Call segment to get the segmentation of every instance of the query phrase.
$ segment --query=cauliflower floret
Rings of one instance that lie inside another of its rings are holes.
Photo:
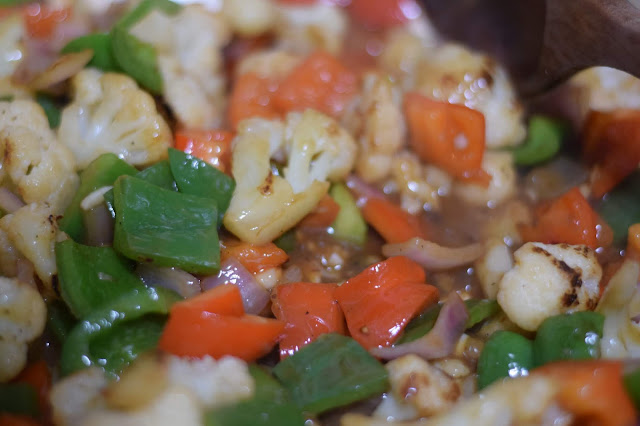
[[[514,267],[503,276],[498,285],[497,301],[510,320],[523,329],[529,331],[535,331],[546,318],[560,314],[594,309],[599,296],[599,284],[602,273],[602,269],[597,260],[594,251],[586,246],[561,244],[526,243],[514,253]]]
[[[272,50],[261,50],[249,54],[240,61],[236,69],[236,74],[241,75],[251,72],[257,74],[262,77],[269,78],[276,80],[282,80],[299,64],[303,61],[304,57],[300,55],[291,53],[281,49],[274,49]]]
[[[20,45],[25,33],[24,21],[19,13],[15,13],[0,20],[0,77],[4,77],[11,76],[17,67],[24,55],[23,47]]]
[[[158,64],[163,81],[165,99],[182,124],[191,128],[215,128],[221,125],[224,107],[225,80],[223,70],[222,47],[228,43],[231,34],[221,14],[214,13],[199,5],[187,5],[177,14],[170,16],[164,14],[157,10],[151,12],[131,29],[131,34],[152,45],[156,49]]]
[[[416,355],[407,355],[385,364],[389,374],[392,395],[400,402],[412,405],[418,415],[427,417],[442,413],[450,409],[462,394],[459,384],[440,370]]]
[[[505,242],[501,239],[494,239],[486,244],[486,250],[483,256],[477,260],[474,264],[475,271],[485,296],[490,299],[495,299],[498,292],[498,284],[506,272],[513,268],[513,259],[509,248]]]
[[[54,294],[52,287],[52,278],[57,272],[54,249],[57,231],[57,224],[51,207],[45,203],[33,203],[23,207],[11,214],[5,216],[0,219],[0,229],[6,233],[11,244],[21,252],[23,256],[33,263],[36,273],[45,285],[49,294]]]
[[[3,154],[0,169],[0,180],[6,183],[7,177],[25,203],[48,202],[56,214],[62,213],[77,189],[78,179],[72,154],[65,146],[57,142],[54,134],[51,130],[43,110],[37,103],[26,100],[18,100],[11,102],[0,102],[0,150]]]
[[[517,176],[513,162],[512,154],[507,152],[494,152],[488,151],[484,153],[482,164],[482,169],[490,175],[491,179],[487,188],[477,184],[455,181],[453,188],[454,193],[468,203],[477,206],[487,206],[492,208],[500,204],[514,195],[516,191]]]
[[[311,5],[291,5],[277,4],[277,18],[275,26],[276,36],[281,46],[296,52],[307,54],[319,49],[324,50],[332,54],[338,54],[342,48],[348,24],[346,13],[341,6],[322,2]]]
[[[20,254],[16,247],[11,244],[8,234],[0,228],[0,275],[10,277],[14,277],[18,274],[17,263],[20,258]]]
[[[518,144],[524,139],[526,131],[523,121],[523,108],[517,101],[515,92],[508,78],[506,71],[486,57],[454,44],[445,44],[432,50],[418,68],[417,75],[416,89],[424,94],[437,100],[464,105],[483,113],[486,121],[486,143],[488,147],[494,148]]]
[[[366,182],[378,182],[387,177],[390,173],[394,156],[403,145],[406,130],[401,107],[401,94],[389,77],[373,73],[368,73],[363,77],[362,97],[357,108],[361,123],[360,128],[351,133],[360,135],[358,139],[360,150],[356,163],[356,171]]]
[[[63,110],[58,135],[60,141],[68,146],[75,156],[78,168],[83,169],[93,160],[102,154],[112,152],[132,165],[141,166],[158,161],[166,157],[168,147],[173,143],[169,127],[157,110],[154,99],[144,91],[128,76],[115,73],[103,73],[95,69],[86,69],[76,74],[72,79],[73,102]]]
[[[329,185],[328,180],[340,180],[349,173],[355,160],[356,144],[347,132],[333,119],[312,109],[301,113],[289,113],[285,126],[278,120],[251,119],[240,123],[237,136],[233,143],[233,174],[236,178],[236,187],[224,219],[224,226],[241,239],[256,244],[270,242],[292,227],[315,207],[318,202],[327,192]],[[287,165],[284,169],[284,176],[273,175],[269,159],[281,156],[283,151],[288,159]]]
[[[46,319],[46,305],[38,291],[29,285],[13,278],[0,277],[0,326],[0,350],[2,361],[0,365],[0,383],[6,382],[14,377],[24,368],[27,358],[27,344],[37,338],[44,330]]]
[[[53,420],[56,425],[61,426],[71,426],[83,424],[82,422],[88,411],[101,404],[101,393],[108,383],[106,378],[101,368],[95,367],[90,367],[66,377],[55,383],[51,390],[49,399],[51,403]]]
[[[240,1],[234,0],[225,0],[222,9],[224,16],[234,32],[246,37],[256,36],[272,29],[276,20],[276,10],[271,0],[244,0]]]

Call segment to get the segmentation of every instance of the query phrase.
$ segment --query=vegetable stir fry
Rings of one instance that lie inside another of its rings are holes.
[[[533,424],[627,426],[640,420],[640,205],[640,80],[610,68],[587,69],[536,103],[520,100],[503,68],[487,56],[441,38],[415,0],[223,0],[210,2],[158,0],[0,0],[0,425],[198,425],[215,426]]]

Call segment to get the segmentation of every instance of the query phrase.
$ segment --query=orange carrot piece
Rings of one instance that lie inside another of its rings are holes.
[[[426,226],[421,221],[418,217],[409,214],[393,203],[385,199],[372,197],[365,202],[361,209],[365,221],[375,229],[384,239],[388,243],[399,243],[404,242],[414,237],[427,238]]]
[[[253,117],[259,117],[269,119],[277,118],[280,114],[274,107],[272,99],[278,87],[278,83],[266,78],[262,77],[254,73],[246,73],[239,76],[233,87],[229,103],[229,107],[228,116],[231,126],[235,129],[240,121]]]
[[[26,383],[32,386],[36,391],[38,395],[38,402],[41,414],[46,418],[49,414],[50,410],[49,395],[52,384],[52,380],[51,373],[45,361],[41,360],[29,364],[13,381],[21,383]]]
[[[346,327],[343,313],[334,295],[336,284],[298,282],[278,285],[275,290],[275,297],[272,309],[275,316],[286,323],[284,334],[279,344],[281,360],[293,354],[301,348],[315,340],[322,334],[334,332],[346,335]]]
[[[273,99],[274,104],[281,112],[296,111],[302,111],[308,108],[312,108],[337,118],[345,109],[347,104],[355,93],[357,89],[357,77],[337,59],[328,53],[320,51],[311,55],[293,70],[281,83]]]
[[[636,415],[634,407],[625,389],[622,379],[622,363],[615,361],[595,360],[593,361],[562,361],[545,365],[532,371],[532,374],[540,374],[548,376],[556,380],[559,388],[559,402],[561,406],[576,416],[574,424],[595,424],[603,426],[622,426],[636,424]]]
[[[231,145],[234,135],[232,132],[221,130],[181,130],[176,132],[175,137],[175,148],[200,159],[215,167],[225,173],[230,173],[231,167]]]
[[[410,144],[415,153],[424,161],[440,167],[456,178],[487,186],[491,177],[481,168],[485,146],[485,120],[483,114],[479,112],[461,105],[435,101],[416,93],[407,93],[404,100],[404,108],[407,119],[410,135]]]
[[[39,426],[43,424],[36,420],[31,417],[25,415],[21,415],[6,413],[0,413],[0,426]]]
[[[288,256],[285,251],[276,246],[274,243],[270,243],[259,245],[233,240],[225,240],[221,248],[221,257],[222,261],[230,257],[237,259],[246,269],[253,273],[258,273],[268,269],[280,266],[288,260]]]
[[[253,315],[235,316],[220,315],[206,312],[190,311],[176,313],[172,311],[159,342],[159,349],[179,356],[198,357],[209,355],[217,359],[228,355],[240,358],[248,362],[252,362],[265,355],[274,347],[284,330],[285,322]]]
[[[23,8],[23,18],[27,34],[33,38],[45,39],[53,36],[59,24],[70,18],[71,12],[71,8],[57,9],[51,9],[44,5],[37,3],[33,3]]]
[[[171,308],[170,313],[173,316],[188,312],[209,313],[239,317],[244,314],[243,300],[239,288],[234,285],[221,285],[214,288],[189,299],[175,303]]]
[[[392,344],[398,337],[408,322],[420,312],[438,300],[438,289],[425,283],[425,273],[422,267],[404,256],[393,257],[369,267],[358,275],[348,280],[335,290],[334,294],[344,313],[351,336],[367,349]]]
[[[354,20],[371,29],[385,29],[405,23],[420,12],[420,8],[414,0],[352,0],[347,9]]]
[[[306,216],[299,222],[298,226],[305,227],[328,227],[334,222],[340,210],[340,205],[328,194],[321,199],[316,207]]]

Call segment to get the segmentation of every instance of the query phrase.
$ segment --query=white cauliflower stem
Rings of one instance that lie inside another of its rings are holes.
[[[599,294],[599,282],[602,275],[602,269],[597,260],[594,251],[586,246],[562,244],[527,243],[514,253],[514,267],[504,274],[498,285],[497,301],[512,322],[525,330],[535,331],[546,318],[563,313],[595,309]]]
[[[327,192],[329,185],[328,180],[339,180],[349,173],[355,160],[356,145],[348,133],[332,119],[316,111],[308,110],[303,113],[289,113],[286,126],[276,120],[251,119],[240,123],[239,130],[233,146],[233,174],[236,178],[236,187],[229,207],[224,218],[224,226],[241,239],[256,244],[270,242],[292,227],[315,207],[318,202]],[[283,176],[276,175],[271,171],[270,160],[283,152],[287,154],[288,159]]]
[[[93,160],[102,154],[111,152],[133,165],[146,165],[160,160],[166,157],[168,148],[172,142],[171,132],[167,124],[157,110],[154,99],[147,93],[139,88],[131,78],[123,74],[111,73],[103,73],[94,69],[85,69],[72,78],[73,102],[63,110],[58,135],[60,141],[69,147],[75,156],[79,170],[83,169]]]

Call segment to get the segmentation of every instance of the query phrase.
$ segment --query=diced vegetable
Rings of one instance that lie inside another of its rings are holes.
[[[116,300],[100,308],[94,310],[83,318],[73,329],[63,344],[61,352],[60,371],[63,376],[94,365],[100,367],[110,366],[112,362],[122,362],[122,358],[113,360],[101,359],[91,352],[91,343],[96,339],[109,334],[122,324],[129,323],[151,314],[166,315],[173,303],[179,300],[179,296],[175,293],[162,288],[143,287],[142,289],[131,289]],[[147,349],[145,342],[137,348],[125,339],[121,343],[128,345],[130,359],[135,359],[139,354],[138,349],[143,350]],[[121,357],[123,348],[119,351],[115,350],[110,353]]]
[[[628,229],[632,224],[640,222],[640,196],[640,172],[636,172],[610,192],[597,207],[597,211],[606,222],[613,229],[614,241],[616,244],[623,243],[627,235]]]
[[[169,148],[169,163],[180,192],[187,194],[213,199],[216,202],[221,219],[229,205],[235,186],[235,181],[230,177],[204,161],[176,149]]]
[[[560,149],[564,131],[563,126],[557,121],[547,117],[536,115],[530,118],[527,138],[525,142],[513,151],[513,155],[515,164],[525,166],[529,166],[544,162],[554,157]]]
[[[31,386],[37,392],[37,400],[40,414],[45,417],[50,408],[50,401],[49,396],[52,384],[52,376],[46,361],[44,360],[40,360],[38,361],[32,362],[24,368],[20,374],[12,381],[17,384],[26,384]]]
[[[288,390],[293,399],[302,410],[316,414],[382,393],[388,388],[387,372],[383,365],[373,357],[353,339],[333,333],[321,336],[314,342],[306,346],[293,355],[280,362],[273,370],[274,375]]]
[[[465,327],[468,329],[495,315],[500,312],[500,307],[496,300],[480,299],[467,299],[465,303],[469,316]]]
[[[75,320],[66,305],[57,300],[48,304],[47,309],[48,316],[47,323],[47,327],[52,333],[55,338],[59,343],[63,342],[68,334],[75,324]]]
[[[276,246],[282,250],[287,254],[295,250],[297,243],[297,239],[294,230],[289,230],[272,242],[276,245]]]
[[[221,256],[222,260],[232,257],[239,261],[246,269],[252,273],[258,273],[271,268],[279,267],[288,260],[288,256],[285,251],[278,247],[274,243],[270,243],[258,245],[235,240],[225,240],[221,252]]]
[[[55,248],[60,294],[72,313],[78,318],[83,318],[96,310],[117,300],[124,294],[133,290],[144,289],[144,284],[134,272],[132,262],[120,256],[111,247],[95,247],[80,245],[71,240],[66,240],[56,244]]]
[[[407,93],[404,100],[404,108],[410,134],[410,144],[416,154],[424,161],[440,167],[453,176],[457,178],[484,184],[489,184],[489,175],[481,168],[485,146],[485,122],[483,114],[465,106],[432,100],[417,93]]]
[[[328,194],[321,199],[313,210],[298,223],[298,227],[327,227],[331,225],[339,214],[340,208],[339,204]]]
[[[63,216],[58,222],[60,229],[67,233],[73,239],[80,242],[84,241],[85,231],[82,220],[82,209],[80,204],[85,197],[99,188],[112,185],[117,178],[122,175],[133,175],[138,172],[135,168],[119,158],[114,154],[109,153],[102,155],[90,163],[87,167],[80,175],[80,185],[75,195]]]
[[[182,8],[179,4],[169,0],[142,0],[136,7],[121,18],[115,25],[127,29],[129,29],[141,20],[153,10],[158,10],[163,13],[169,15],[177,14]]]
[[[112,42],[112,52],[117,64],[122,70],[150,92],[154,94],[161,94],[163,90],[163,81],[157,63],[157,59],[155,49],[149,44],[141,41],[122,27],[117,26],[112,29],[110,35]]]
[[[357,89],[357,76],[331,55],[325,52],[319,51],[309,56],[304,62],[299,65],[281,82],[277,91],[272,99],[274,105],[280,112],[297,111],[303,111],[309,108],[317,110],[333,117],[338,117],[345,109],[349,101]]]
[[[111,34],[95,33],[82,36],[72,40],[62,48],[61,53],[66,53],[79,52],[90,48],[94,54],[88,65],[106,71],[119,71],[120,69],[113,55],[111,46],[112,42]]]
[[[0,384],[0,413],[6,413],[29,416],[35,418],[39,416],[40,412],[38,402],[38,395],[35,388],[29,384],[25,383],[10,383],[8,384]]]
[[[334,294],[344,313],[351,336],[367,349],[392,344],[397,338],[410,320],[429,305],[438,301],[438,289],[425,283],[425,272],[419,265],[404,257],[393,257],[369,267],[337,288]]]
[[[496,381],[503,378],[524,376],[528,375],[530,370],[534,368],[534,353],[533,344],[530,340],[519,334],[514,332],[501,330],[494,333],[486,343],[478,360],[478,388],[482,389]]]
[[[532,374],[543,374],[555,380],[559,391],[558,401],[561,407],[573,414],[576,418],[606,426],[617,426],[630,425],[636,423],[636,413],[632,402],[625,389],[622,378],[622,366],[620,362],[614,361],[560,361],[535,369]]]
[[[399,25],[407,22],[408,20],[416,17],[419,10],[419,7],[415,0],[352,0],[347,9],[354,19],[368,28],[375,29],[383,29]]]
[[[178,187],[173,175],[168,161],[162,161],[144,169],[136,174],[135,177],[143,180],[147,182],[165,189],[178,192]]]
[[[58,25],[70,18],[72,14],[71,9],[67,8],[56,8],[43,5],[34,3],[24,8],[23,15],[25,28],[29,37],[39,39],[46,39],[54,36],[57,29]]]
[[[234,84],[229,103],[229,120],[233,128],[236,128],[240,121],[253,117],[259,117],[267,119],[271,119],[276,118],[280,115],[272,102],[272,98],[279,85],[268,78],[252,73],[245,73],[238,77]]]
[[[217,228],[218,215],[216,202],[211,199],[179,193],[157,187],[138,178],[123,176],[114,183],[114,199],[116,218],[114,245],[117,251],[134,260],[152,262],[160,266],[175,266],[193,273],[214,273],[219,267],[219,250]]]
[[[640,262],[640,223],[637,223],[630,226],[628,230],[628,234],[626,251],[625,256],[626,258],[635,260]]]
[[[201,313],[211,313],[223,315],[237,316],[238,317],[244,314],[243,302],[240,290],[237,286],[231,285],[222,285],[207,291],[201,294],[175,304],[172,306],[171,314],[176,314],[192,312]]]
[[[47,117],[50,126],[53,130],[59,126],[61,117],[61,110],[52,97],[44,94],[39,94],[36,96],[36,100],[43,109]]]
[[[338,183],[331,186],[329,193],[332,198],[339,205],[339,210],[335,219],[331,225],[334,231],[334,237],[361,245],[365,243],[367,234],[367,226],[365,221],[357,206],[354,198],[351,194],[349,190],[344,184]]]
[[[365,203],[362,207],[361,211],[365,221],[375,229],[384,239],[388,243],[401,243],[415,237],[428,239],[426,227],[422,222],[419,217],[409,214],[390,201],[383,198],[371,197]]]
[[[340,334],[346,334],[346,328],[344,316],[334,295],[337,285],[325,283],[311,283],[297,282],[299,283],[280,284],[275,289],[275,296],[272,309],[275,316],[286,323],[284,335],[279,342],[281,360],[293,354],[304,346],[314,341],[321,335],[334,332]]]
[[[600,357],[600,341],[603,331],[604,315],[590,311],[584,311],[548,317],[538,328],[534,343],[535,365],[543,365],[554,361],[569,360],[596,359]]]
[[[222,130],[210,130],[206,131],[200,130],[182,130],[175,133],[175,148],[202,160],[223,172],[230,173],[231,169],[231,143],[234,135],[230,132]]]

